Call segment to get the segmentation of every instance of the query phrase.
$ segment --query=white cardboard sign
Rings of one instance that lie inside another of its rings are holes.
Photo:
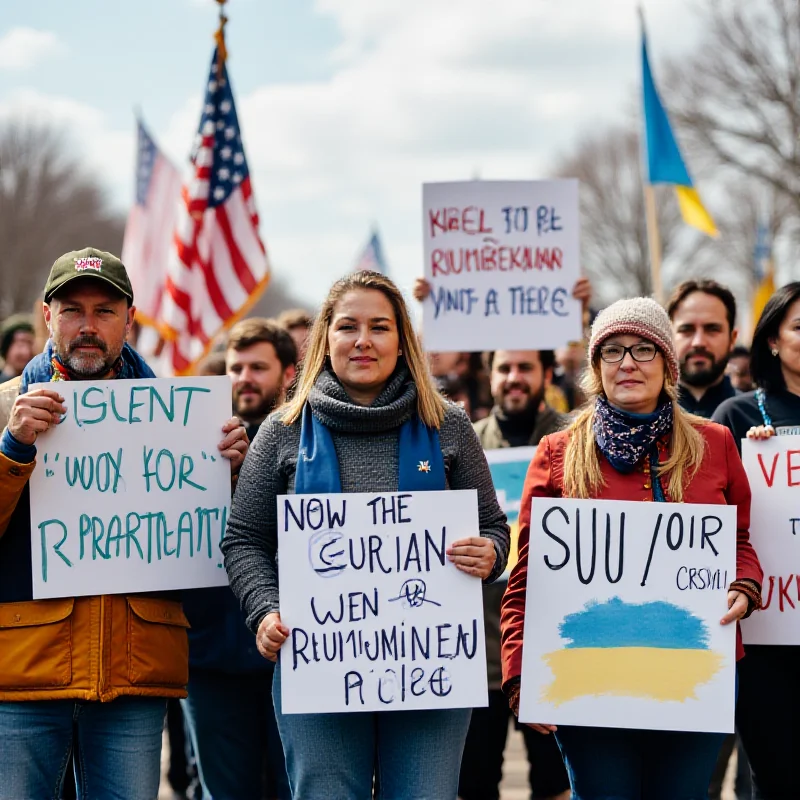
[[[752,494],[750,536],[764,572],[762,592],[763,608],[742,623],[743,640],[746,644],[800,645],[800,435],[774,437],[764,441],[742,440],[742,458],[748,477]]]
[[[727,609],[727,586],[735,578],[736,514],[735,506],[534,498],[532,506],[521,690],[520,720],[537,723],[664,730],[733,732],[734,716],[736,624],[719,625]]]
[[[360,493],[278,496],[278,553],[281,619],[292,632],[280,651],[283,713],[321,713],[474,707],[488,705],[481,581],[460,571],[447,559],[446,550],[454,540],[479,535],[477,493],[473,490],[402,493]]]
[[[33,596],[37,599],[71,596],[154,591],[227,585],[220,546],[230,508],[230,463],[221,457],[217,446],[222,439],[222,425],[231,415],[231,383],[226,377],[59,382],[30,387],[55,389],[64,396],[67,413],[59,425],[37,438],[37,464],[30,481]]]
[[[481,351],[503,349],[552,349],[582,338],[581,304],[570,295],[580,273],[578,181],[570,179],[551,181],[480,181],[427,184],[423,185],[423,209],[424,273],[433,288],[423,307],[425,349],[429,351]]]

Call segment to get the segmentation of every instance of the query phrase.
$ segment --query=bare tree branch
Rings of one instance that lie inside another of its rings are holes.
[[[50,266],[57,257],[67,251],[92,246],[120,253],[124,220],[110,210],[101,186],[81,169],[61,131],[45,126],[13,121],[0,126],[0,319],[13,311],[28,311],[43,288]]]
[[[791,216],[800,218],[800,2],[796,0],[704,0],[702,25],[706,32],[695,56],[686,64],[674,67],[667,83],[669,89],[668,106],[679,128],[686,133],[692,150],[702,151],[710,164],[731,168],[765,186],[769,186]]]

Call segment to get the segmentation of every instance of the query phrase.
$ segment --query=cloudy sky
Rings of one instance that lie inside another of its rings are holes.
[[[310,305],[318,302],[330,284],[353,265],[374,224],[380,230],[391,275],[406,289],[421,270],[421,183],[469,179],[529,179],[547,176],[551,165],[584,132],[631,115],[639,79],[639,30],[634,0],[229,0],[227,32],[229,67],[266,243],[273,266]],[[133,196],[134,152],[134,108],[139,108],[163,150],[177,163],[184,164],[197,126],[218,8],[212,0],[4,0],[0,32],[0,117],[17,116],[48,120],[62,127],[108,191],[110,202],[126,213]],[[691,0],[645,0],[651,53],[655,66],[690,49],[699,32]]]

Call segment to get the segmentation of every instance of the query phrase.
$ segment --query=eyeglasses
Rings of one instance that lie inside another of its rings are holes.
[[[624,360],[626,353],[629,353],[635,362],[648,362],[653,361],[659,349],[654,344],[646,343],[639,343],[626,348],[621,345],[612,344],[601,346],[600,353],[602,360],[608,363],[618,363]]]

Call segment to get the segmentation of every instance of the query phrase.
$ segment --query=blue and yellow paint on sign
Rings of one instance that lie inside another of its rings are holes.
[[[682,702],[695,697],[697,686],[710,682],[722,666],[725,657],[709,648],[709,630],[704,621],[685,609],[667,602],[628,603],[616,597],[604,602],[590,601],[581,611],[567,615],[559,625],[559,634],[570,643],[563,648],[542,656],[555,677],[543,692],[543,699],[557,706],[583,696],[620,696]]]

